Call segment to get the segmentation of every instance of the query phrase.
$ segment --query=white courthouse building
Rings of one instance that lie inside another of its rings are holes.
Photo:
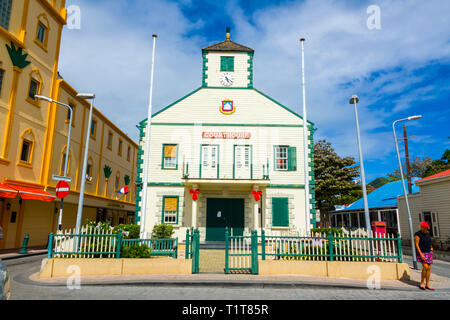
[[[150,235],[154,226],[163,223],[173,225],[179,239],[184,239],[186,229],[199,228],[202,242],[224,241],[226,226],[232,235],[249,235],[251,231],[264,229],[268,235],[283,235],[296,234],[305,229],[307,218],[314,228],[316,221],[314,186],[313,141],[314,125],[309,123],[309,148],[310,180],[305,182],[304,165],[303,120],[301,116],[253,87],[253,70],[254,50],[231,41],[228,32],[227,40],[203,49],[203,75],[202,86],[153,115],[150,132],[150,157],[146,213],[141,213],[142,187],[137,189],[136,223],[140,223],[143,214],[145,214],[145,230]],[[142,184],[147,119],[140,123],[141,135],[138,168],[138,186]],[[310,212],[305,212],[305,183],[310,185]],[[261,192],[261,201],[256,201],[257,196],[254,191]]]

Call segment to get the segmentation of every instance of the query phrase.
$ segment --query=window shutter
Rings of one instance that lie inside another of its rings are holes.
[[[288,198],[272,198],[272,226],[277,227],[289,227],[289,215]]]
[[[288,170],[291,171],[297,171],[297,148],[295,147],[289,147],[288,156]]]
[[[229,57],[228,60],[228,67],[227,71],[235,72],[234,71],[234,57]]]
[[[227,57],[221,57],[221,71],[227,71]]]
[[[166,145],[165,148],[164,153],[164,157],[167,158],[176,158],[177,156],[177,146],[175,145]]]
[[[178,209],[178,198],[165,198],[164,210],[167,211],[177,211]]]

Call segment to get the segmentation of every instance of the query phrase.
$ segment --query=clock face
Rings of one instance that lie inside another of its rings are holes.
[[[234,77],[233,74],[229,73],[226,73],[222,74],[220,79],[223,86],[229,86],[233,85],[234,81]]]

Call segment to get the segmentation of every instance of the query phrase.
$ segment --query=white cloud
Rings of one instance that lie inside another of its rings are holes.
[[[306,37],[307,99],[310,119],[319,127],[317,138],[329,139],[340,154],[357,156],[354,111],[348,102],[351,95],[357,93],[360,97],[359,113],[365,158],[385,159],[394,150],[390,117],[392,113],[406,111],[415,100],[433,98],[433,86],[408,91],[409,87],[421,81],[423,77],[412,72],[432,61],[448,62],[450,50],[449,39],[448,1],[373,1],[349,5],[341,1],[316,0],[288,3],[258,10],[251,16],[246,16],[236,1],[228,1],[223,7],[233,17],[236,28],[232,32],[232,39],[255,49],[255,86],[300,114],[301,107],[301,76],[300,37]],[[65,30],[63,37],[62,55],[60,69],[63,76],[79,90],[95,90],[99,97],[98,104],[100,109],[133,138],[137,138],[136,123],[146,117],[151,56],[151,33],[159,33],[155,85],[155,108],[161,108],[201,85],[201,45],[204,39],[189,35],[204,26],[204,21],[191,21],[183,15],[178,5],[166,0],[134,1],[143,9],[128,7],[125,1],[108,1],[108,6],[82,0],[83,23],[81,31]],[[373,2],[381,7],[382,30],[369,30],[365,24],[369,16],[365,11]],[[398,94],[396,101],[379,101],[387,94]],[[373,72],[381,72],[376,78],[372,77]],[[189,5],[191,1],[182,1],[183,5]]]

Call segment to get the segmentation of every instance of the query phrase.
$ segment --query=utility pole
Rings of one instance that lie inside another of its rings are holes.
[[[406,162],[407,174],[408,188],[409,194],[412,194],[412,184],[411,169],[409,155],[408,143],[407,130],[406,125],[404,125],[403,128],[404,133],[405,153]]]

